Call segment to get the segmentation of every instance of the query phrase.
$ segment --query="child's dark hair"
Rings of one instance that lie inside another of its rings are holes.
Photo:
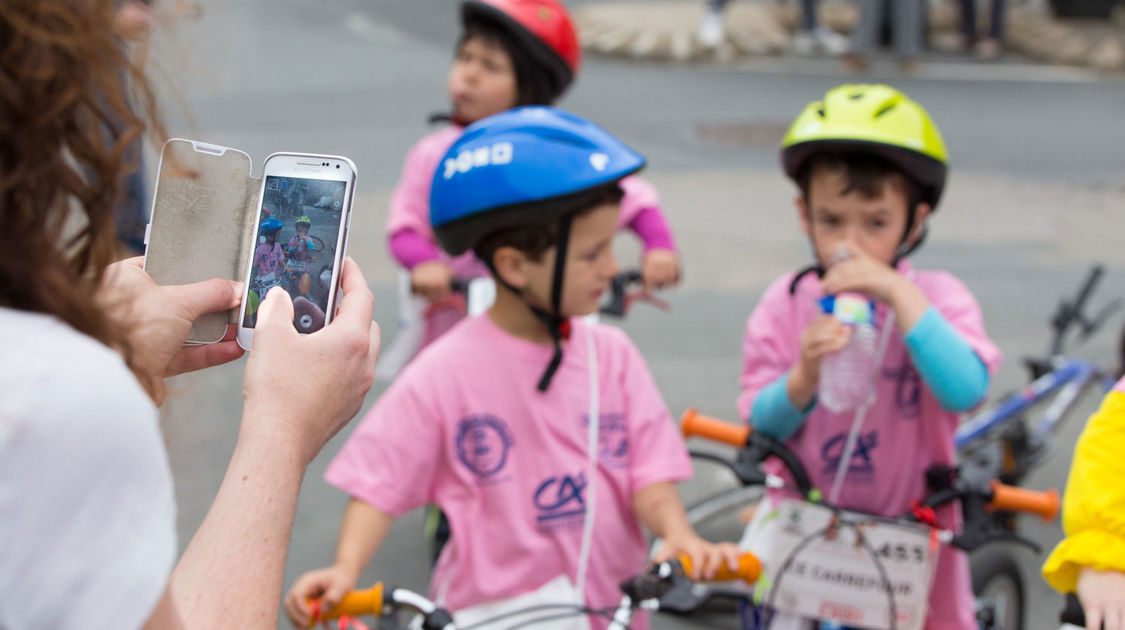
[[[459,51],[464,44],[471,39],[479,39],[485,42],[498,45],[504,49],[512,64],[516,76],[517,90],[517,99],[516,106],[531,105],[552,105],[554,92],[545,72],[537,68],[511,31],[494,21],[486,19],[472,19],[466,22],[464,30],[455,50]]]
[[[810,181],[814,172],[823,171],[842,173],[845,181],[845,187],[840,193],[845,194],[857,193],[865,199],[873,199],[882,195],[885,186],[889,184],[900,188],[912,209],[918,202],[919,187],[906,173],[889,160],[874,154],[855,152],[820,153],[807,160],[797,172],[795,179],[803,197],[808,200]]]
[[[539,261],[549,248],[557,244],[559,235],[559,224],[558,217],[567,216],[578,218],[605,204],[618,204],[623,197],[623,191],[617,181],[563,197],[513,206],[508,214],[503,209],[491,211],[499,219],[498,223],[503,223],[502,217],[506,214],[519,223],[510,227],[502,227],[482,238],[472,251],[492,269],[493,257],[501,247],[512,247],[534,260]],[[528,221],[527,216],[539,216],[543,219]]]

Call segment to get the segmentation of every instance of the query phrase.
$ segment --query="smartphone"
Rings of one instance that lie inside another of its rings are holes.
[[[257,211],[256,238],[251,250],[239,319],[237,338],[238,344],[249,351],[252,345],[258,307],[272,288],[279,287],[288,291],[294,307],[294,325],[302,335],[316,332],[330,322],[334,314],[348,235],[356,176],[355,164],[346,157],[314,154],[274,153],[265,161]]]

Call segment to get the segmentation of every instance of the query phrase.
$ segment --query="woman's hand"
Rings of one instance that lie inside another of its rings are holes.
[[[241,299],[241,283],[219,279],[213,279],[188,285],[160,286],[142,269],[143,257],[135,257],[115,263],[107,268],[98,297],[106,311],[126,333],[134,369],[147,379],[155,404],[161,405],[165,397],[164,378],[219,365],[241,357],[244,351],[236,344],[233,325],[221,342],[207,345],[184,347],[194,321],[204,314],[225,311],[239,306]]]
[[[296,449],[305,465],[312,460],[326,442],[360,410],[364,398],[374,379],[374,367],[380,346],[380,329],[372,319],[374,299],[358,266],[349,257],[344,263],[341,280],[342,297],[335,318],[320,330],[302,337],[293,326],[294,304],[284,289],[273,288],[259,307],[252,351],[246,368],[243,390],[245,404],[240,439],[281,440],[283,446]]]

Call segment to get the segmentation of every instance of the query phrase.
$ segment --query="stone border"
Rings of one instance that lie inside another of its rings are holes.
[[[695,61],[725,62],[744,57],[779,55],[789,53],[793,33],[799,18],[799,9],[791,2],[736,0],[728,5],[726,19],[727,40],[716,49],[705,48],[695,37],[704,0],[654,0],[649,2],[601,2],[582,5],[573,12],[583,45],[588,52],[609,56],[682,62]],[[1060,21],[1041,9],[1012,5],[1008,10],[1007,45],[1009,49],[1046,63],[1081,66],[1112,72],[1125,72],[1125,28],[1119,25],[1102,28],[1090,28],[1088,23]],[[928,17],[932,41],[938,49],[943,37],[947,40],[958,29],[959,15],[954,3],[941,0],[931,4]],[[841,33],[850,32],[858,18],[856,7],[846,2],[831,0],[820,3],[819,16],[821,23]]]

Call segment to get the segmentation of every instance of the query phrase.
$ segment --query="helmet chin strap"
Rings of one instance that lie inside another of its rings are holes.
[[[929,232],[925,224],[921,224],[918,238],[908,245],[908,240],[915,227],[915,223],[917,212],[917,207],[922,201],[917,194],[908,207],[908,220],[891,265],[895,269],[901,261],[920,247]],[[818,278],[823,278],[827,270],[819,259],[814,238],[810,235],[809,239],[813,255],[816,262],[799,270],[791,282],[789,288],[789,295],[795,295],[797,287],[801,280],[810,273],[815,273]]]
[[[504,280],[496,270],[493,261],[485,261],[499,284],[520,297],[531,313],[545,325],[553,341],[554,353],[537,386],[538,391],[543,392],[547,391],[561,363],[563,356],[562,341],[569,338],[571,332],[569,318],[561,316],[561,303],[572,217],[568,215],[559,219],[555,259],[551,289],[551,303],[550,310],[544,309],[533,304],[526,290],[519,289]]]
[[[561,303],[569,240],[572,223],[572,216],[568,215],[559,219],[557,244],[551,291],[551,311],[547,312],[533,305],[524,298],[532,313],[546,325],[554,344],[554,353],[536,388],[541,392],[547,391],[563,357],[562,340],[570,338],[570,320],[561,315]]]

